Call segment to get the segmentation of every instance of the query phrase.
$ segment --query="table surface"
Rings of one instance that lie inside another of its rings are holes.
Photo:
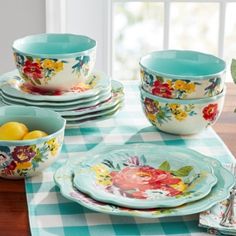
[[[0,235],[8,236],[15,235],[30,235],[30,231],[28,219],[28,215],[26,198],[24,184],[23,180],[12,181],[10,180],[0,179],[0,208],[1,206],[0,215]],[[221,116],[213,128],[222,139],[225,143],[234,156],[236,157],[236,147],[235,143],[236,131],[236,113],[233,112],[236,106],[236,86],[230,83],[227,87],[227,92],[226,99],[223,112]]]

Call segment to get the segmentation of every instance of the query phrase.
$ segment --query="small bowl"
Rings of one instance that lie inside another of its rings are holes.
[[[168,133],[182,135],[196,134],[215,123],[219,117],[222,111],[223,107],[226,90],[226,86],[222,93],[216,96],[209,98],[190,100],[168,99],[153,95],[147,92],[140,86],[141,102],[143,110],[148,120],[155,126],[160,130]]]
[[[16,106],[4,106],[0,108],[0,125],[10,121],[20,122],[26,125],[31,130],[42,130],[49,135],[41,138],[28,140],[18,140],[10,141],[0,140],[0,176],[4,178],[13,179],[18,179],[36,175],[39,173],[55,161],[59,154],[63,143],[65,126],[65,120],[57,113],[53,111],[36,107]]]
[[[86,80],[91,73],[94,67],[96,54],[96,41],[84,35],[64,34],[41,34],[37,35],[33,35],[18,39],[14,42],[12,47],[13,49],[16,65],[20,75],[25,81],[33,86],[48,90],[68,90],[73,87],[82,82],[86,82]]]
[[[215,96],[221,93],[224,87],[226,64],[223,60],[212,55],[202,53],[195,51],[173,50],[166,50],[162,51],[158,51],[148,54],[140,59],[141,82],[144,90],[154,95],[166,98],[183,99],[194,99],[205,98]]]

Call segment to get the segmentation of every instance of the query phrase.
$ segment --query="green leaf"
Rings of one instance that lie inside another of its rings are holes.
[[[170,171],[170,165],[168,161],[164,161],[159,167],[159,169],[166,171]]]
[[[236,59],[232,59],[231,66],[231,74],[234,82],[236,85]]]
[[[176,176],[184,177],[190,175],[188,174],[192,171],[193,167],[191,166],[185,166],[175,171],[172,171],[172,175],[173,174]]]

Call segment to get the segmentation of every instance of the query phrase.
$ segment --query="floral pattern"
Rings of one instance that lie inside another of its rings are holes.
[[[218,104],[217,103],[215,104],[209,104],[208,106],[204,107],[202,113],[203,111],[203,116],[205,120],[207,120],[211,122],[214,122],[216,118],[217,117],[219,112],[218,108]]]
[[[24,92],[29,94],[40,95],[59,96],[64,94],[68,92],[78,93],[86,91],[91,89],[95,87],[98,79],[97,76],[93,75],[91,75],[89,79],[88,78],[85,84],[85,82],[81,82],[71,88],[69,89],[71,90],[64,91],[56,89],[57,90],[50,90],[38,87],[35,87],[28,83],[24,83],[23,81],[19,81],[22,83],[19,86],[20,90]]]
[[[16,146],[9,147],[7,146],[0,146],[0,176],[27,176],[30,172],[34,172],[38,168],[40,164],[43,164],[47,159],[55,157],[59,152],[61,144],[62,146],[62,141],[58,140],[61,138],[53,138],[47,141],[42,144],[38,145]]]
[[[195,106],[192,104],[184,105],[173,103],[162,105],[157,101],[155,101],[149,98],[145,98],[144,101],[144,109],[146,114],[150,121],[154,123],[156,122],[160,125],[173,119],[177,120],[178,121],[183,121],[189,116],[193,116],[197,114],[194,110]]]
[[[223,78],[220,76],[211,78],[207,80],[204,80],[200,82],[183,79],[171,79],[160,76],[154,75],[142,69],[140,71],[142,82],[143,88],[147,91],[155,95],[166,98],[187,99],[206,97],[211,97],[217,95],[222,92],[223,88]]]
[[[39,58],[33,58],[28,56],[24,56],[15,52],[14,54],[17,68],[18,68],[21,73],[21,75],[26,81],[30,81],[33,85],[38,86],[36,85],[46,84],[58,73],[62,71],[64,67],[64,64],[68,62],[67,61],[55,59],[51,59],[45,58],[47,59]]]
[[[101,163],[91,166],[91,168],[95,174],[96,180],[96,184],[104,189],[108,192],[116,195],[120,195],[128,198],[143,199],[157,199],[164,196],[173,197],[185,196],[189,193],[186,190],[189,183],[185,183],[183,178],[189,175],[193,168],[192,166],[184,166],[177,170],[172,170],[170,166],[169,162],[165,161],[157,168],[152,166],[146,165],[146,159],[144,155],[140,157],[136,156],[130,156],[127,160],[120,163],[115,164],[110,160],[105,160]]]
[[[166,98],[175,98],[182,99],[186,98],[189,94],[194,93],[197,85],[201,85],[201,83],[197,82],[192,82],[189,80],[177,80],[172,79],[172,80],[158,76],[153,75],[144,71],[145,70],[141,70],[141,76],[143,80],[144,83],[148,85],[151,89],[150,93],[151,92],[154,96],[155,95]]]

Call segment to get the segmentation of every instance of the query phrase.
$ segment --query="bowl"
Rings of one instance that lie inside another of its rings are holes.
[[[150,53],[142,57],[139,62],[140,66],[141,83],[144,90],[154,95],[166,98],[183,99],[194,99],[205,98],[215,96],[221,93],[224,87],[226,64],[223,60],[212,55],[195,51],[181,50],[165,50],[163,51],[158,51]]]
[[[63,142],[65,126],[65,120],[57,113],[53,111],[36,107],[16,106],[4,106],[0,108],[0,125],[10,121],[20,122],[26,125],[31,130],[41,130],[47,133],[49,135],[41,138],[28,140],[8,140],[10,141],[0,140],[0,176],[4,178],[13,179],[18,179],[36,175],[53,163],[59,155]]]
[[[147,92],[140,86],[141,102],[143,110],[148,120],[155,126],[160,130],[168,133],[182,135],[187,135],[199,133],[216,122],[220,115],[222,111],[225,97],[226,87],[224,89],[219,95],[213,97],[207,98],[187,100],[171,99],[161,97],[153,95]]]
[[[91,73],[94,67],[96,54],[96,41],[84,35],[66,34],[40,34],[36,35],[32,35],[21,38],[14,41],[12,46],[16,65],[20,75],[25,81],[33,86],[48,90],[68,90],[80,83],[86,83],[87,78]]]

